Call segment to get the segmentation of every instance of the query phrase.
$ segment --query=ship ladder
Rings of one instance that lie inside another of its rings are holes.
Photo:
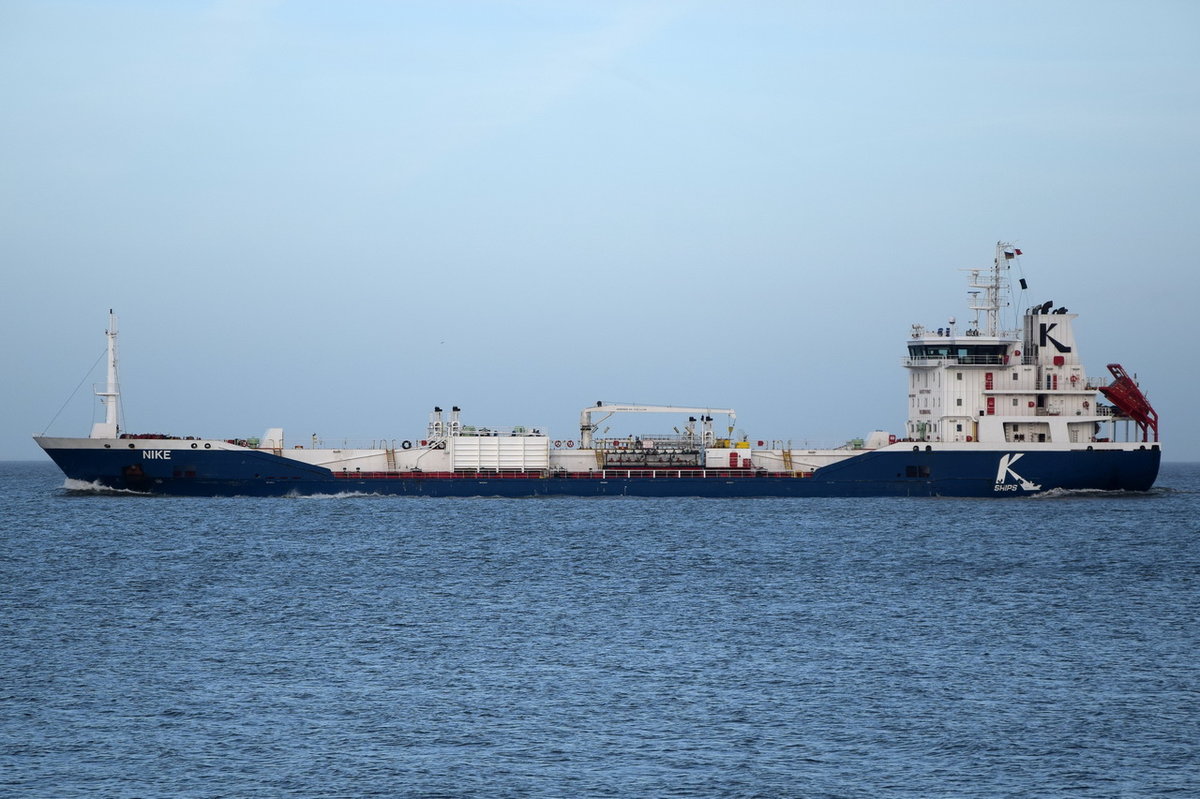
[[[603,452],[603,450],[598,447],[594,449],[594,454],[598,468],[602,471],[606,468],[606,461]]]
[[[394,446],[390,448],[385,448],[385,454],[388,471],[396,471],[396,459]]]
[[[784,470],[788,472],[794,472],[794,467],[792,457],[792,453],[790,449],[781,450],[784,467]]]

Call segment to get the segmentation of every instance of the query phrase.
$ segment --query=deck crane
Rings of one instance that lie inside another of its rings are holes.
[[[723,409],[707,407],[663,406],[654,405],[608,404],[598,401],[595,406],[585,408],[581,411],[580,422],[580,446],[584,449],[593,448],[593,434],[598,425],[615,413],[678,413],[699,414],[702,422],[704,445],[710,448],[714,443],[712,428],[712,414],[724,414],[729,418],[727,436],[732,436],[736,423],[736,412],[732,409]],[[601,418],[593,422],[592,417],[596,413],[604,413]]]

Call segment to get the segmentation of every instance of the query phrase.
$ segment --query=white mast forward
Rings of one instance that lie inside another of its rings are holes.
[[[107,342],[107,381],[105,390],[95,392],[105,407],[105,422],[94,422],[90,438],[118,438],[119,388],[117,366],[117,317],[110,308],[108,328],[106,332]]]

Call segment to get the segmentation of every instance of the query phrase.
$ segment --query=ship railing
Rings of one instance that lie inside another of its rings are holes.
[[[580,472],[533,470],[467,470],[445,471],[382,471],[342,470],[333,472],[334,478],[345,479],[393,480],[398,479],[549,479],[610,480],[633,479],[717,479],[722,480],[772,478],[809,478],[814,473],[810,470],[782,471],[769,471],[751,468],[733,469],[672,469],[656,468],[652,469],[608,469]]]
[[[364,450],[413,449],[428,448],[439,442],[443,442],[445,437],[434,439],[427,436],[406,438],[350,438],[330,439],[315,437],[303,441],[303,447],[311,447],[315,449],[352,450]],[[511,428],[479,428],[459,433],[460,437],[477,437],[492,436],[515,437],[547,437],[544,428],[524,427],[519,426]]]
[[[1122,417],[1120,411],[1112,406],[1097,403],[1095,407],[1090,411],[1074,411],[1075,415],[1091,415],[1103,417]],[[1045,407],[1038,407],[1035,412],[1035,416],[1039,417],[1068,415],[1061,410],[1055,410]]]
[[[700,437],[677,436],[655,434],[638,437],[596,439],[593,444],[594,448],[608,452],[644,452],[662,455],[679,454],[694,454],[703,449]],[[411,438],[349,438],[331,439],[314,437],[299,441],[289,440],[286,448],[372,451],[428,449],[445,439]],[[750,449],[809,451],[861,448],[857,440],[850,442],[840,441],[786,440],[749,440]],[[479,431],[472,435],[546,436],[542,428],[528,428],[528,432],[501,433],[499,428],[489,428],[487,433]],[[257,439],[240,439],[229,442],[255,448],[261,444]],[[568,450],[567,440],[563,439],[558,449]],[[572,440],[571,444],[578,448],[578,442]],[[549,443],[554,447],[554,439]]]
[[[396,450],[404,448],[403,444],[406,440],[411,448],[418,448],[428,445],[428,441],[423,442],[418,439],[388,438],[350,438],[328,439],[315,436],[303,442],[303,447],[310,447],[314,449],[347,450]],[[288,448],[301,446],[289,441]]]
[[[967,356],[948,355],[942,356],[932,356],[926,355],[918,357],[908,356],[901,359],[902,365],[907,367],[912,366],[974,365],[1011,365],[1015,362],[1013,358],[1006,359],[1002,356],[987,355]],[[1020,361],[1025,362],[1026,360],[1023,355]]]
[[[960,335],[958,327],[929,329],[922,325],[914,325],[914,332],[909,335],[909,339],[914,341],[956,339],[963,337],[977,339],[985,341],[1000,341],[1016,339],[1022,335],[1022,331],[1017,329],[1007,329],[999,330],[997,335],[993,336],[982,335],[977,331],[967,330]]]
[[[655,434],[635,434],[627,436],[595,439],[592,445],[598,449],[619,449],[623,450],[634,449],[689,450],[694,451],[700,446],[702,440],[700,436],[690,436],[686,434]]]
[[[690,478],[713,479],[746,479],[776,477],[811,477],[812,471],[798,471],[774,472],[751,468],[729,469],[706,469],[700,468],[684,469],[658,468],[656,469],[606,469],[589,472],[570,472],[553,475],[559,477],[581,479],[673,479]]]
[[[677,438],[660,435],[639,437],[596,439],[593,444],[594,448],[608,452],[636,452],[645,450],[662,454],[696,453],[704,448],[700,437],[690,438],[684,435]],[[716,439],[714,448],[723,449],[734,448],[739,449],[807,452],[853,449],[861,449],[863,444],[861,439],[834,441],[815,441],[808,439],[751,439],[746,442]],[[654,447],[643,447],[638,441],[655,441]],[[727,441],[730,446],[725,446],[721,441]],[[744,446],[732,446],[737,444]]]
[[[811,453],[827,451],[854,449],[861,449],[863,443],[862,439],[842,440],[822,440],[800,439],[796,440],[764,439],[752,439],[748,442],[752,451],[790,451],[794,453]]]
[[[546,428],[541,426],[527,426],[523,425],[508,427],[492,427],[468,425],[461,427],[457,435],[461,437],[495,437],[499,436],[512,437],[547,436]]]

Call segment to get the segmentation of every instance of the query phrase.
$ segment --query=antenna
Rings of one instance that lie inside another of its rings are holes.
[[[1007,242],[997,242],[996,253],[992,267],[985,276],[984,270],[971,268],[964,270],[970,272],[970,309],[976,313],[974,325],[984,336],[997,337],[1001,335],[1000,320],[1000,311],[1009,305],[1006,292],[1009,286],[1009,281],[1006,275],[1009,268],[1008,261],[1022,252]],[[979,314],[981,310],[985,315],[985,325],[981,328],[979,322]]]

